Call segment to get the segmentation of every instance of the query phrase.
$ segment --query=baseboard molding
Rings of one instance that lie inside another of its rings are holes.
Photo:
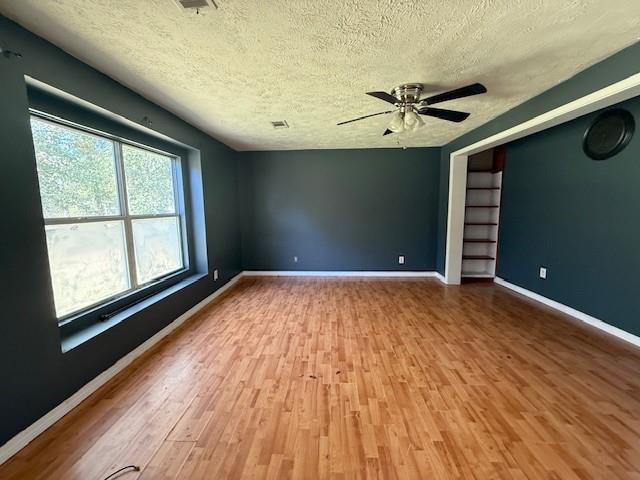
[[[434,271],[244,271],[243,276],[289,276],[312,277],[396,277],[411,278],[436,277],[440,274]]]
[[[64,416],[144,353],[184,323],[191,317],[208,305],[212,301],[236,284],[243,274],[239,273],[225,285],[185,312],[168,325],[119,360],[113,365],[86,384],[69,398],[21,432],[17,434],[0,447],[0,466]]]
[[[522,295],[537,301],[568,315],[573,317],[589,325],[634,345],[640,348],[640,337],[634,335],[578,310],[513,284],[508,282],[501,278],[496,277],[494,281],[499,285],[514,291]]]

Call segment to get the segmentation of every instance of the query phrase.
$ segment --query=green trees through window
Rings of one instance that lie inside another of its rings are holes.
[[[175,213],[175,204],[172,169],[172,159],[163,155],[157,154],[127,145],[123,145],[122,149],[126,174],[126,179],[129,211],[132,215],[159,214]]]
[[[83,217],[116,215],[120,214],[116,170],[114,159],[114,142],[110,140],[60,126],[33,118],[31,123],[34,143],[36,150],[41,199],[45,218]]]
[[[57,316],[63,318],[143,286],[184,268],[184,249],[182,238],[177,186],[177,158],[157,153],[34,116],[31,122],[38,172],[54,298]]]

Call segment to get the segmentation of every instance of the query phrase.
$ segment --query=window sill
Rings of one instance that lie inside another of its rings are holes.
[[[115,326],[152,305],[191,285],[196,283],[208,275],[205,273],[200,273],[190,276],[171,286],[121,311],[104,321],[94,323],[81,330],[77,331],[65,336],[61,340],[62,352],[66,353],[89,340],[99,335],[103,332]]]

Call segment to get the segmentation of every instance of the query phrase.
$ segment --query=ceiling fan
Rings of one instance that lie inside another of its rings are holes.
[[[420,99],[424,86],[419,83],[410,83],[395,87],[391,93],[381,91],[367,92],[367,94],[394,105],[394,109],[363,116],[350,120],[338,123],[337,125],[347,124],[375,116],[394,113],[391,121],[384,135],[406,131],[414,131],[425,124],[420,115],[432,116],[440,119],[458,123],[463,121],[469,117],[470,113],[444,109],[430,107],[430,105],[461,98],[486,93],[487,89],[484,85],[477,83],[425,98]]]

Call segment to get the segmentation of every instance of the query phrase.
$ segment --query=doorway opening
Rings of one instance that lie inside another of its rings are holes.
[[[462,259],[461,275],[464,280],[477,279],[494,279],[497,261],[502,184],[506,150],[504,146],[491,148],[468,157],[468,161]]]
[[[515,126],[468,145],[450,154],[448,205],[444,280],[446,284],[457,285],[461,283],[463,262],[468,163],[470,156],[561,124],[584,115],[640,95],[640,72],[627,78],[528,120]]]

